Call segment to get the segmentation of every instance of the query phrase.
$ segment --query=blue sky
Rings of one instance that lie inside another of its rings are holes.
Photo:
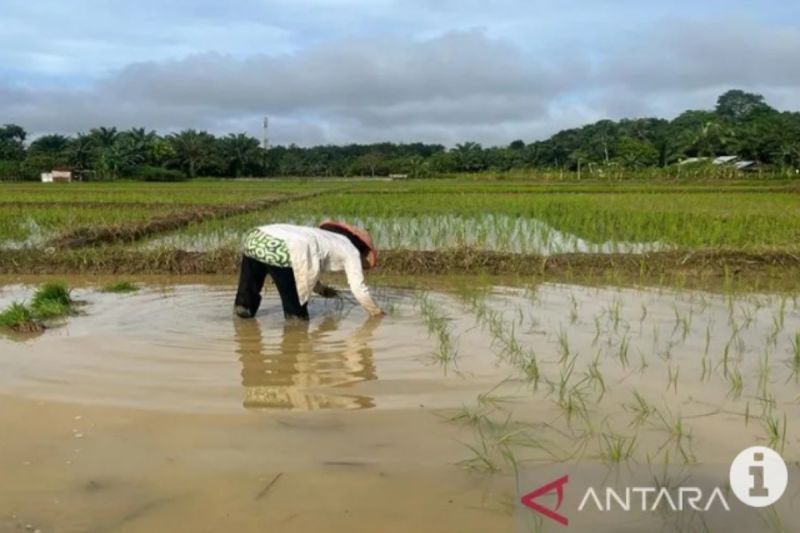
[[[710,108],[719,94],[732,87],[760,92],[778,109],[800,109],[800,3],[780,1],[707,1],[637,2],[625,0],[483,1],[240,0],[233,2],[198,0],[120,2],[95,0],[4,0],[0,22],[0,123],[17,122],[35,135],[47,132],[73,133],[99,125],[156,129],[165,132],[194,126],[218,133],[242,131],[260,136],[261,116],[270,115],[273,142],[302,144],[418,140],[448,144],[472,139],[488,145],[543,138],[559,130],[603,118],[674,115],[686,108]]]

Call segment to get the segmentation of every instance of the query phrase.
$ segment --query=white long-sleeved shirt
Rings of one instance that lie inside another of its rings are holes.
[[[300,303],[305,304],[309,299],[312,291],[319,281],[322,272],[345,272],[349,286],[356,300],[372,315],[382,312],[374,302],[364,281],[360,253],[346,236],[317,228],[287,224],[271,224],[257,228],[261,232],[283,240],[288,248]]]

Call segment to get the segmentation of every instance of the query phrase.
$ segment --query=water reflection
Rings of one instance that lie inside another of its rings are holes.
[[[368,319],[357,329],[348,333],[339,329],[340,319],[327,315],[315,329],[306,321],[285,321],[282,330],[263,329],[258,320],[234,320],[235,338],[242,369],[242,382],[245,392],[243,406],[250,409],[269,408],[307,410],[330,408],[360,409],[374,407],[373,399],[365,396],[341,393],[340,389],[361,381],[376,379],[373,351],[370,344],[380,319]]]

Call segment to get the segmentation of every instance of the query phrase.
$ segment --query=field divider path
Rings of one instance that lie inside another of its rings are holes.
[[[391,275],[440,275],[479,274],[529,276],[540,279],[565,280],[584,277],[601,279],[622,278],[632,281],[651,281],[671,276],[701,279],[755,278],[789,280],[795,287],[800,279],[800,255],[793,250],[752,251],[712,250],[652,252],[640,254],[624,253],[603,254],[597,253],[566,253],[547,256],[493,252],[462,248],[435,251],[395,250],[381,250],[381,260],[376,272]],[[180,250],[103,250],[87,248],[53,250],[16,250],[0,254],[0,274],[159,274],[186,275],[233,274],[237,273],[240,256],[236,249],[226,248],[205,252],[191,252]]]
[[[261,201],[230,205],[202,205],[183,211],[142,221],[126,223],[111,226],[81,227],[54,237],[45,244],[45,248],[66,249],[75,249],[105,243],[128,243],[157,234],[182,228],[191,224],[208,220],[225,218],[271,207],[281,204],[315,197],[332,191],[319,191],[311,193],[295,194]]]

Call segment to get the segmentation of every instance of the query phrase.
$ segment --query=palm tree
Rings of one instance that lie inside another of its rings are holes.
[[[89,134],[94,137],[99,148],[103,149],[107,149],[111,147],[117,139],[119,133],[115,127],[110,128],[102,127],[91,129]]]
[[[244,169],[249,165],[258,163],[261,157],[260,144],[258,140],[243,133],[231,134],[219,141],[219,150],[222,158],[235,177],[239,177]]]
[[[169,136],[169,140],[172,145],[177,163],[185,170],[190,178],[196,177],[197,169],[209,160],[211,149],[213,145],[213,136],[205,132],[198,132],[192,128]]]
[[[482,159],[483,159],[482,148],[480,144],[473,142],[467,142],[460,144],[456,144],[455,148],[453,148],[453,153],[455,157],[459,170],[468,172],[470,171],[481,170],[484,166]]]
[[[96,155],[96,145],[94,137],[88,134],[83,133],[79,133],[70,143],[67,151],[70,164],[78,171],[83,171],[87,170],[91,167]]]

